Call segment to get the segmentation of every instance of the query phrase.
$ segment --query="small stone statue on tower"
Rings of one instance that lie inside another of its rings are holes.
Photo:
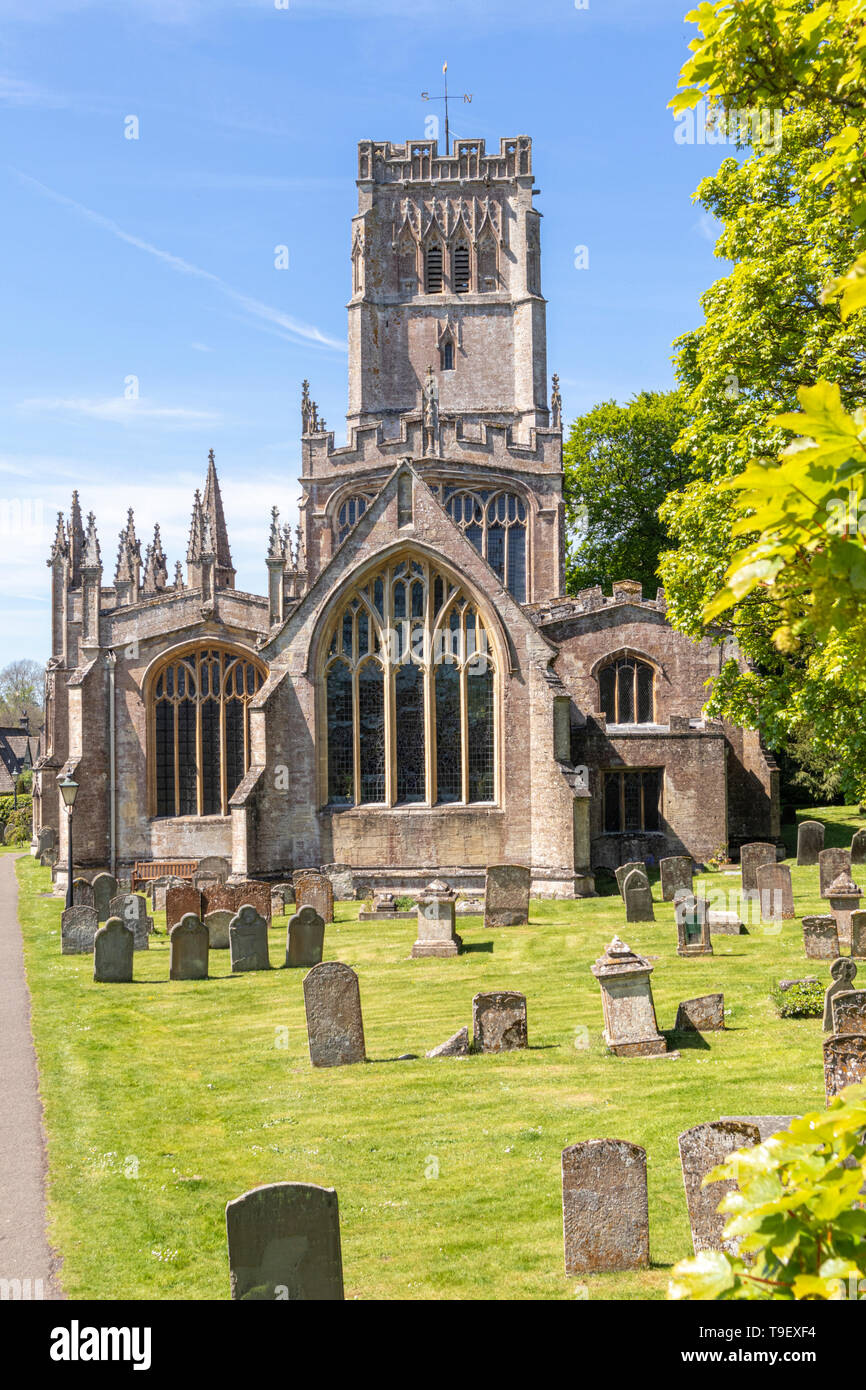
[[[423,438],[425,455],[435,455],[437,451],[439,415],[438,404],[438,382],[434,375],[432,366],[428,366],[426,379],[423,390]]]

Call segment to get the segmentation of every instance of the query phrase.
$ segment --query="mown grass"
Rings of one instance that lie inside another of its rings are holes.
[[[135,960],[135,984],[94,985],[90,957],[60,957],[58,900],[46,896],[50,874],[27,856],[18,861],[22,922],[49,1146],[51,1239],[63,1258],[62,1283],[71,1298],[203,1299],[229,1296],[224,1221],[225,1201],[260,1183],[297,1179],[335,1187],[339,1195],[347,1296],[368,1299],[562,1299],[576,1294],[562,1270],[560,1152],[569,1143],[604,1136],[636,1141],[648,1150],[652,1269],[639,1274],[596,1276],[587,1280],[590,1299],[664,1298],[669,1265],[691,1251],[676,1141],[681,1130],[722,1115],[796,1113],[823,1106],[820,1020],[782,1021],[769,996],[780,977],[829,973],[803,956],[800,922],[740,937],[715,937],[713,958],[678,959],[672,907],[656,902],[656,923],[625,926],[621,903],[613,894],[579,902],[532,902],[530,926],[486,932],[475,917],[458,924],[468,950],[456,960],[409,960],[414,923],[358,924],[358,904],[341,903],[326,935],[325,958],[345,961],[359,972],[369,1064],[319,1071],[308,1064],[301,969],[230,976],[228,952],[211,952],[212,978],[205,982],[168,982],[168,941],[162,933]],[[599,990],[589,967],[616,931],[655,962],[653,982],[659,1027],[672,1030],[679,1000],[719,989],[726,995],[727,1031],[691,1040],[669,1036],[679,1060],[620,1060],[606,1053]],[[528,997],[529,1051],[461,1060],[425,1060],[424,1052],[470,1021],[473,994],[496,988],[518,988]],[[820,909],[816,869],[793,868],[798,917]],[[803,813],[830,821],[843,839],[865,822],[849,809]],[[273,965],[284,958],[285,920],[277,919],[270,938]],[[737,873],[712,875],[712,887],[737,887]]]

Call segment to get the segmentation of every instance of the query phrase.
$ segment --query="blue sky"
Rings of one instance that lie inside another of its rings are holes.
[[[452,91],[473,93],[472,105],[453,104],[451,133],[497,144],[500,136],[531,134],[543,225],[543,288],[548,301],[549,367],[560,374],[567,419],[604,399],[672,385],[671,340],[700,321],[699,296],[725,269],[712,255],[715,232],[689,195],[727,150],[676,143],[668,102],[693,29],[683,20],[686,0],[554,0],[287,0],[134,0],[0,0],[0,183],[3,274],[0,278],[0,665],[23,655],[43,661],[49,652],[47,558],[57,509],[67,510],[73,486],[96,515],[108,584],[112,578],[119,530],[131,505],[143,545],[159,520],[170,565],[184,556],[193,490],[203,484],[208,448],[215,448],[240,589],[266,592],[264,557],[271,505],[296,515],[300,382],[307,376],[321,412],[342,442],[346,401],[346,303],[349,292],[349,220],[355,208],[355,145],[359,139],[418,139],[432,110],[419,93],[439,90],[446,58]],[[589,248],[589,269],[574,267],[576,246]],[[274,249],[289,248],[289,269],[276,269]],[[128,117],[137,117],[139,139],[127,139]]]

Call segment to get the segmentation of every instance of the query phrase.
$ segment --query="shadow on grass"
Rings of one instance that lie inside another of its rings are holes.
[[[494,949],[494,942],[486,942],[468,943],[464,942],[462,947],[461,954],[476,953],[481,952],[492,953]]]
[[[701,1033],[692,1031],[682,1032],[675,1030],[661,1030],[667,1042],[673,1044],[673,1050],[711,1050],[709,1044]]]

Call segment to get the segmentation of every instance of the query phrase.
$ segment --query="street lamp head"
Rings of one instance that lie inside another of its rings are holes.
[[[79,788],[79,784],[70,776],[59,779],[57,784],[61,792],[67,810],[71,812]]]

